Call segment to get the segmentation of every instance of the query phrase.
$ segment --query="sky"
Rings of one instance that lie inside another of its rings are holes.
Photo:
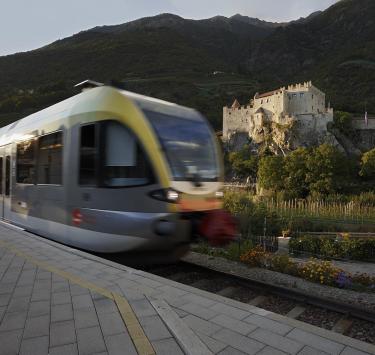
[[[257,17],[264,20],[281,22],[293,20],[304,17],[317,10],[323,10],[334,4],[338,0],[0,0],[0,56],[35,49],[55,41],[72,35],[76,33],[96,26],[120,24],[143,17],[156,15],[162,13],[173,13],[186,18],[199,19],[212,17],[217,15],[230,16],[239,13],[246,16]]]

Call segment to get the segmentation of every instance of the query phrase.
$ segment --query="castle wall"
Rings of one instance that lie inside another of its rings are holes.
[[[286,111],[292,114],[298,115],[303,114],[317,114],[325,111],[325,94],[320,91],[313,86],[305,86],[297,85],[299,86],[288,87],[287,98],[288,99],[287,104]]]
[[[227,140],[231,134],[235,133],[244,132],[248,133],[250,129],[250,124],[252,109],[250,106],[242,106],[238,108],[233,108],[223,107],[223,136],[224,140]]]
[[[285,93],[283,90],[279,90],[281,91],[278,91],[272,95],[265,97],[258,98],[254,97],[254,111],[258,110],[256,109],[262,108],[267,111],[271,112],[275,115],[281,115],[284,111],[284,105],[285,99],[284,97]]]
[[[357,118],[353,119],[352,124],[354,129],[357,130],[375,130],[375,118],[369,118],[368,121],[368,125],[366,125],[364,118],[364,117],[362,118]]]

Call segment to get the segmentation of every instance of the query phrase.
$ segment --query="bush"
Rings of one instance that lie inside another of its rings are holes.
[[[269,253],[264,251],[262,247],[258,246],[256,246],[256,247],[244,253],[240,256],[240,260],[245,263],[251,266],[262,267],[267,267],[269,263],[270,254]]]
[[[244,237],[252,235],[263,235],[265,226],[268,235],[279,235],[281,232],[281,225],[278,217],[276,213],[268,210],[265,204],[261,203],[254,203],[251,198],[251,194],[244,192],[226,192],[224,198],[224,207],[238,219],[241,233]]]
[[[375,255],[375,239],[369,239],[349,238],[349,235],[334,238],[325,236],[310,236],[294,237],[289,240],[289,248],[290,252],[297,255],[306,254],[318,257],[323,257],[337,259],[368,260],[373,260]]]
[[[336,286],[336,281],[342,270],[332,265],[332,263],[328,261],[320,261],[315,259],[311,259],[300,267],[298,272],[299,276],[310,281],[315,282],[322,284]]]

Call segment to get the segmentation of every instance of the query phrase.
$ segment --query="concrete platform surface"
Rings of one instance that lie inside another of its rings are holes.
[[[257,354],[262,355],[291,354],[308,355],[317,354],[356,355],[375,354],[375,346],[359,341],[251,306],[115,263],[34,235],[4,223],[0,223],[0,355],[17,354],[37,355],[76,354],[163,354],[168,355],[191,354]]]

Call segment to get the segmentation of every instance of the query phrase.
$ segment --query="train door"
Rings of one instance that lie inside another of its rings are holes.
[[[2,217],[5,220],[10,220],[11,204],[11,145],[3,147],[3,153],[1,156],[2,160]]]

